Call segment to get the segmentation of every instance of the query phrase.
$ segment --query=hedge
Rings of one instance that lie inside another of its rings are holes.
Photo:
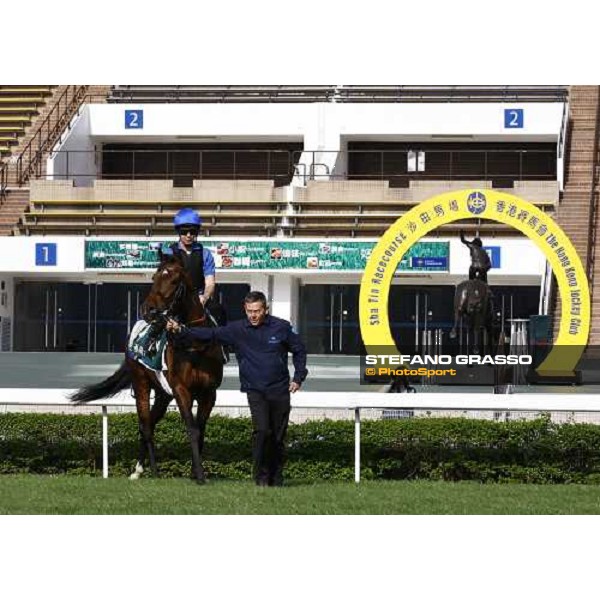
[[[600,483],[600,426],[590,424],[552,423],[549,418],[542,417],[535,420],[502,422],[454,418],[418,418],[399,420],[364,421],[362,427],[362,477],[366,479],[422,479],[455,481],[472,480],[481,482]],[[101,475],[101,416],[95,415],[17,414],[0,414],[0,473],[79,474]],[[309,482],[328,480],[352,481],[354,471],[354,424],[350,421],[321,420],[289,425],[286,473],[287,478]],[[204,463],[208,476],[214,478],[249,479],[251,475],[250,419],[215,416],[208,422],[204,458]],[[156,438],[159,469],[162,476],[188,477],[191,470],[191,451],[181,419],[176,413],[169,413],[157,428]],[[133,413],[109,416],[109,458],[111,475],[128,475],[135,464],[138,448],[137,418]]]

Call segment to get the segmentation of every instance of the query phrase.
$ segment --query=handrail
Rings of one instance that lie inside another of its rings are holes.
[[[8,186],[8,167],[9,163],[8,162],[0,164],[0,206],[5,202],[6,198],[6,190]]]
[[[564,156],[564,149],[566,138],[566,130],[568,122],[568,109],[569,105],[568,102],[565,102],[563,108],[563,112],[558,143],[558,151],[557,158],[560,159]]]
[[[41,175],[40,167],[44,152],[48,151],[56,142],[59,136],[69,124],[73,114],[79,110],[89,85],[78,86],[67,86],[33,136],[17,158],[16,165],[17,182],[21,185],[28,180],[34,170],[37,176]]]
[[[40,175],[39,168],[45,152],[49,151],[49,147],[53,146],[65,127],[69,128],[73,114],[78,113],[82,105],[92,99],[102,97],[97,95],[85,94],[89,86],[68,86],[61,95],[36,132],[20,154],[10,160],[0,164],[0,206],[6,201],[9,178],[9,172],[12,167],[15,171],[15,181],[19,186],[26,182],[35,168]],[[56,122],[51,127],[51,121],[59,110],[64,98],[65,104],[63,112],[56,118]],[[46,129],[46,138],[42,141],[42,131]],[[24,166],[26,154],[29,159],[28,163]],[[37,142],[37,149],[33,150],[34,142]]]
[[[376,150],[310,151],[250,148],[204,149],[195,148],[185,149],[138,148],[134,149],[103,149],[100,153],[96,150],[53,150],[51,156],[54,160],[53,179],[71,179],[77,177],[92,177],[96,179],[163,179],[184,178],[203,179],[208,178],[231,179],[277,179],[298,176],[296,170],[302,155],[319,155],[320,161],[313,160],[305,163],[305,179],[367,179],[390,180],[401,178],[408,180],[475,179],[488,181],[507,179],[515,181],[532,180],[556,181],[557,172],[532,172],[523,160],[519,160],[519,166],[507,164],[504,171],[490,169],[488,157],[498,154],[506,154],[506,150],[499,149],[477,150],[426,150],[426,155],[437,157],[449,157],[444,167],[438,166],[432,171],[408,171],[403,167],[407,150]],[[378,166],[369,171],[356,165],[351,172],[332,173],[330,159],[341,155],[366,157],[373,155],[378,157]],[[72,157],[99,156],[103,159],[114,157],[113,167],[98,173],[95,159],[87,169],[82,161],[74,161]],[[522,158],[538,155],[557,159],[555,150],[513,150],[514,154]],[[173,169],[177,156],[196,155],[196,165],[188,164],[185,170]],[[143,156],[164,156],[164,167],[139,166],[144,163]],[[479,167],[462,168],[460,163],[456,158],[458,154],[479,159]],[[264,165],[238,160],[241,155],[265,156]],[[205,157],[219,157],[230,162],[211,166]],[[131,161],[119,161],[118,156],[133,157]],[[277,157],[282,157],[278,164],[274,161]],[[79,167],[72,167],[74,162],[79,163]]]
[[[594,129],[594,140],[592,156],[591,186],[590,191],[590,216],[588,226],[586,265],[586,271],[588,278],[589,285],[593,295],[594,259],[593,252],[595,248],[596,240],[596,223],[597,211],[596,190],[598,182],[598,161],[600,126],[600,86],[597,86],[598,92],[596,107],[596,115]]]

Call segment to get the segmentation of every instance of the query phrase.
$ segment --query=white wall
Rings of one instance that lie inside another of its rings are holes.
[[[260,291],[264,293],[267,299],[269,306],[272,304],[273,296],[273,276],[264,272],[254,272],[249,274],[249,279],[250,291]],[[219,281],[221,281],[219,272],[217,275]]]
[[[95,164],[94,149],[94,142],[90,135],[90,115],[89,104],[82,109],[79,117],[73,122],[71,131],[64,136],[64,141],[56,146],[60,150],[50,155],[47,161],[47,174],[57,179],[73,179],[76,186],[91,186],[96,178],[97,170],[100,166]]]
[[[84,243],[86,238],[77,236],[20,236],[18,237],[0,237],[0,275],[4,273],[17,274],[84,274]],[[533,242],[524,238],[506,238],[494,239],[483,236],[484,246],[501,246],[501,269],[494,269],[491,275],[510,276],[541,276],[545,267],[545,257]],[[268,296],[273,293],[273,286],[277,287],[284,278],[273,282],[272,277],[302,276],[306,279],[306,274],[301,271],[293,271],[283,274],[277,270],[270,272],[229,272],[223,269],[220,273],[222,282],[249,281],[252,288],[263,291]],[[456,238],[442,237],[438,238],[423,238],[423,241],[450,241],[450,275],[458,275],[468,273],[470,258],[468,249]],[[57,243],[57,266],[36,266],[36,246],[40,243]],[[337,274],[324,272],[317,273],[311,272],[309,276],[323,282],[327,280],[336,280]],[[338,274],[343,278],[356,279],[361,274]],[[132,240],[137,239],[125,236],[116,238],[100,237],[92,239],[113,239]],[[369,241],[363,238],[359,241]],[[284,281],[291,282],[291,278]]]
[[[298,311],[299,281],[297,277],[282,273],[278,273],[273,276],[273,297],[271,305],[271,313],[278,317],[285,319],[296,325],[298,320]]]
[[[507,238],[495,239],[482,236],[483,246],[499,246],[501,250],[501,269],[491,269],[488,274],[491,278],[490,282],[496,284],[502,283],[496,277],[516,277],[526,275],[537,275],[541,277],[545,269],[545,256],[531,240],[522,238]],[[450,240],[450,271],[451,275],[468,274],[470,263],[470,254],[468,248],[455,238]],[[467,236],[467,239],[471,240],[473,236]]]
[[[0,277],[5,273],[29,275],[33,273],[62,274],[82,274],[84,270],[84,238],[75,236],[20,236],[18,237],[0,237]],[[57,266],[36,266],[36,244],[46,244],[54,242],[57,246]]]
[[[340,150],[345,150],[349,140],[407,141],[455,140],[499,141],[503,140],[544,141],[557,142],[561,128],[564,103],[386,103],[372,104],[366,103],[242,104],[94,104],[86,106],[61,145],[60,150],[94,150],[95,144],[130,141],[143,142],[197,142],[232,143],[270,141],[303,141],[305,151],[298,162],[307,168],[301,175],[309,176],[312,164],[317,176],[322,177],[328,173],[343,177],[347,171],[346,156],[336,154]],[[92,180],[87,174],[96,172],[92,153],[77,155],[69,153],[69,172],[78,174],[75,185],[91,185]],[[508,108],[523,108],[525,126],[521,129],[504,129],[504,111]],[[125,129],[125,110],[144,110],[143,129]],[[49,174],[66,172],[66,156],[58,154],[48,162]],[[303,179],[294,179],[294,185],[303,185]]]
[[[140,140],[154,136],[230,136],[238,138],[247,136],[298,139],[303,139],[308,150],[337,149],[340,136],[377,136],[378,140],[391,136],[463,135],[513,137],[535,136],[539,139],[557,139],[560,131],[563,111],[563,103],[441,103],[388,103],[371,104],[367,103],[247,104],[122,104],[90,105],[90,135],[97,139]],[[524,108],[524,129],[504,129],[504,112],[505,108]],[[124,110],[144,109],[144,130],[124,129]]]

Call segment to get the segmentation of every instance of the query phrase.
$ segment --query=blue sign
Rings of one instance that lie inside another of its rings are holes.
[[[36,243],[36,263],[35,261],[36,266],[57,266],[57,243]]]
[[[125,129],[143,129],[143,110],[125,110]]]
[[[520,129],[524,127],[524,109],[504,109],[504,127],[513,129]]]
[[[438,257],[424,257],[412,256],[411,259],[411,267],[416,269],[421,268],[429,268],[448,269],[448,256]]]
[[[492,266],[492,268],[501,268],[501,247],[493,246],[485,246],[482,248],[486,251],[490,258]]]

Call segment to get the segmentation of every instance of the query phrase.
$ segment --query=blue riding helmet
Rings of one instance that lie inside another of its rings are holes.
[[[175,214],[173,223],[176,229],[183,226],[191,226],[189,225],[200,227],[202,223],[202,219],[193,209],[189,208],[184,208],[179,211]]]

